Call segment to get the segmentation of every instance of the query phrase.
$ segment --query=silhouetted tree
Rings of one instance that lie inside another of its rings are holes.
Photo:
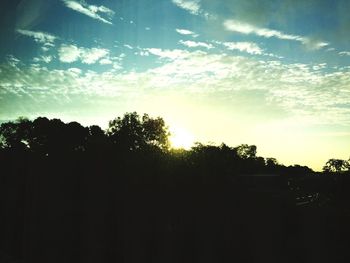
[[[34,152],[41,154],[45,154],[44,155],[49,153],[50,143],[50,121],[48,118],[44,117],[39,117],[33,121],[30,135],[29,142],[30,149]]]
[[[266,158],[265,163],[266,161],[266,165],[270,167],[274,167],[274,166],[278,165],[278,162],[276,158]]]
[[[17,121],[2,123],[0,126],[0,147],[4,148],[19,149],[24,149],[28,147],[28,139],[30,134],[31,121],[26,118],[22,117],[21,117],[16,120]]]
[[[87,149],[91,151],[92,152],[97,151],[97,150],[106,148],[108,144],[107,137],[107,136],[103,130],[98,126],[97,125],[93,125],[88,127],[88,132],[87,143]]]
[[[109,127],[107,131],[107,134],[114,144],[121,146],[123,148],[131,150],[142,149],[148,146],[154,146],[158,147],[163,150],[167,150],[169,147],[169,143],[168,139],[169,133],[167,128],[163,119],[159,117],[154,119],[145,114],[141,117],[135,112],[131,113],[126,113],[123,118],[119,117],[109,122]]]
[[[46,118],[39,117],[33,121],[29,132],[28,143],[29,148],[34,152],[46,155],[53,153],[60,153],[70,151],[84,151],[86,146],[87,138],[89,135],[89,130],[76,122],[71,122],[67,124],[58,119],[49,120]]]
[[[256,157],[257,147],[254,145],[242,144],[235,148],[234,148],[237,152],[237,153],[241,158],[245,159],[254,158]]]
[[[349,162],[345,160],[337,159],[329,159],[326,163],[324,167],[323,166],[323,171],[326,172],[335,172],[337,173],[348,170],[349,168]]]
[[[87,139],[89,135],[89,129],[84,127],[80,124],[77,122],[69,122],[71,123],[66,124],[65,131],[66,135],[66,139],[65,144],[66,142],[67,148],[71,151],[85,151],[86,147]]]

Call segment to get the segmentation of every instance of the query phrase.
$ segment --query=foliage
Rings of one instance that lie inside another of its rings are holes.
[[[109,127],[107,133],[112,142],[126,149],[132,150],[143,149],[149,146],[154,146],[159,148],[163,150],[169,150],[169,143],[168,139],[169,135],[168,128],[167,128],[163,119],[159,117],[157,118],[152,118],[145,114],[141,117],[135,112],[132,113],[126,113],[123,118],[119,117],[109,122]]]
[[[235,149],[237,153],[241,158],[246,159],[255,158],[256,156],[257,151],[257,147],[254,145],[242,144],[235,148]]]
[[[350,166],[349,161],[338,159],[329,159],[326,163],[324,167],[323,166],[323,170],[324,172],[328,172],[339,173],[340,172],[349,170]]]
[[[0,126],[0,146],[3,148],[10,148],[23,149],[27,147],[30,134],[29,133],[31,123],[28,119],[23,117],[19,117],[16,121],[3,123]]]

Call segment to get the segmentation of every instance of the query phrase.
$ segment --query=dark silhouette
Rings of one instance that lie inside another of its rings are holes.
[[[257,155],[257,146],[245,144],[234,147],[223,144],[217,146],[198,143],[190,150],[171,149],[169,142],[169,132],[164,120],[132,112],[110,121],[108,129],[104,131],[98,126],[84,127],[76,122],[65,123],[58,119],[38,118],[33,121],[25,118],[0,124],[0,262],[46,263],[79,262],[239,262],[348,262],[347,254],[350,232],[349,218],[350,178],[348,161],[330,159],[326,164],[323,173],[316,173],[307,167],[298,165],[288,166],[281,164],[274,158],[264,158]]]
[[[344,171],[348,171],[350,167],[350,165],[348,161],[339,159],[329,159],[323,168],[323,171],[326,172],[333,172],[338,173]]]

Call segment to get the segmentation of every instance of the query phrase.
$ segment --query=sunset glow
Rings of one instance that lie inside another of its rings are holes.
[[[171,134],[170,139],[171,147],[177,149],[183,149],[188,150],[192,147],[194,143],[194,139],[192,135],[187,131],[185,129],[179,128],[172,128],[171,130],[170,128]]]
[[[350,2],[346,0],[305,1],[187,0],[144,1],[90,0],[49,0],[23,1],[7,1],[2,8],[7,15],[2,17],[0,56],[0,123],[25,116],[31,119],[42,116],[80,122],[85,125],[98,124],[105,128],[110,120],[127,112],[136,111],[172,120],[191,131],[196,141],[220,144],[224,142],[233,146],[243,143],[256,144],[260,155],[276,157],[281,163],[308,165],[319,171],[329,158],[349,159],[350,153],[350,73],[349,18]],[[190,147],[194,138],[181,132],[171,139],[173,147]]]

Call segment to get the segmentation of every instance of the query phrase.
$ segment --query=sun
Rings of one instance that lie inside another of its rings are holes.
[[[183,149],[188,150],[192,147],[194,143],[194,139],[192,134],[184,129],[179,127],[171,127],[170,130],[171,136],[169,137],[170,141],[171,147],[177,149]]]

